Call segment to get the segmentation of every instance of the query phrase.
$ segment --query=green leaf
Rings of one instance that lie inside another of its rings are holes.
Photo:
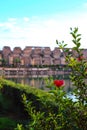
[[[58,44],[58,40],[56,40],[56,44]]]
[[[81,45],[79,42],[77,45],[78,49]]]
[[[69,52],[69,48],[65,48],[67,49],[64,49],[64,52]]]
[[[72,47],[74,48],[72,49],[77,51],[79,49],[76,47]]]
[[[71,32],[72,30],[72,28],[70,27]]]
[[[66,47],[68,45],[66,44],[65,43],[63,47]]]
[[[76,40],[73,39],[72,41],[76,46]]]
[[[77,34],[77,37],[81,36],[81,34]]]
[[[64,42],[65,41],[62,41],[62,45]]]
[[[74,39],[76,39],[76,35],[73,33],[71,33]]]
[[[80,38],[78,38],[77,41],[78,42],[82,39]]]
[[[76,33],[78,32],[78,28],[75,28],[73,32]]]

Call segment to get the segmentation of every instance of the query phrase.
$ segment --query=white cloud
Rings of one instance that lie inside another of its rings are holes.
[[[2,23],[0,23],[0,27],[3,27],[5,25]]]
[[[24,21],[27,22],[31,21],[30,20],[28,17],[24,17]]]
[[[13,28],[16,24],[16,20],[14,20],[10,18],[9,17],[8,21],[1,23],[0,24],[0,28],[1,26],[2,30],[8,29],[9,30]]]
[[[12,22],[17,21],[17,18],[8,18],[8,21]]]
[[[53,48],[58,45],[56,45],[56,39],[58,39],[60,41],[64,40],[66,42],[64,43],[69,43],[68,47],[72,47],[71,37],[69,33],[70,33],[70,27],[79,27],[79,33],[83,34],[82,35],[82,47],[86,47],[87,48],[86,42],[87,40],[86,36],[87,32],[87,25],[86,27],[87,21],[87,15],[86,13],[82,14],[80,13],[79,13],[74,14],[61,14],[54,16],[56,17],[44,18],[42,19],[38,17],[34,18],[36,19],[25,17],[23,19],[19,19],[9,18],[8,21],[4,22],[5,23],[0,23],[0,27],[4,28],[0,31],[0,46],[8,45],[12,47],[12,48],[16,46],[21,46],[22,48],[29,45],[32,46],[49,46],[52,48]],[[3,29],[8,29],[5,33],[3,30]],[[16,22],[14,25],[14,21]]]

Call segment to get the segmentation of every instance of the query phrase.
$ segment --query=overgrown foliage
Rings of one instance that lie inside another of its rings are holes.
[[[54,99],[52,99],[50,94],[47,92],[33,87],[33,89],[31,86],[25,85],[17,84],[11,81],[3,79],[4,78],[0,78],[0,83],[1,87],[0,92],[0,113],[1,117],[8,116],[6,117],[10,118],[14,120],[15,123],[15,121],[19,123],[23,123],[23,127],[26,123],[27,125],[29,120],[30,122],[31,118],[31,114],[30,116],[29,113],[25,107],[24,103],[22,102],[23,98],[23,97],[21,96],[25,94],[27,97],[28,102],[32,102],[32,106],[36,111],[37,112],[41,111],[39,112],[49,111],[48,107],[52,111],[57,110],[57,107],[59,107],[55,104]],[[18,125],[18,127],[19,128],[21,128],[20,125]],[[10,126],[8,129],[9,130]],[[13,128],[11,129],[13,130]],[[4,129],[4,126],[3,127]]]
[[[58,42],[56,39],[56,43],[57,43],[59,48],[63,50],[63,53],[66,59],[66,62],[69,69],[71,69],[71,73],[70,78],[73,84],[74,87],[75,85],[75,88],[73,92],[71,92],[71,95],[75,97],[74,101],[71,97],[69,97],[66,95],[68,94],[63,91],[63,87],[58,86],[61,85],[63,85],[63,81],[56,80],[56,81],[51,80],[50,83],[48,81],[48,85],[51,89],[49,92],[51,96],[55,103],[58,107],[56,111],[51,111],[51,109],[47,107],[44,112],[39,111],[38,113],[32,105],[32,102],[29,102],[27,99],[26,95],[23,95],[23,102],[28,113],[31,117],[31,119],[27,126],[26,125],[25,130],[49,130],[47,129],[54,130],[68,130],[66,129],[75,130],[86,130],[87,128],[87,86],[86,82],[87,78],[87,62],[83,55],[82,49],[80,47],[81,43],[80,42],[81,38],[81,34],[78,34],[78,28],[74,28],[74,30],[73,31],[71,27],[71,34],[73,38],[73,40],[72,40],[75,46],[72,49],[72,54],[69,49],[66,49],[67,44],[66,44],[63,42]],[[46,110],[49,109],[49,111]]]
[[[62,49],[64,55],[66,60],[67,66],[71,71],[70,78],[72,83],[75,88],[70,94],[71,96],[68,96],[66,92],[64,90],[64,81],[62,80],[56,79],[58,80],[53,81],[53,79],[49,79],[49,81],[47,81],[47,85],[50,89],[49,92],[48,92],[27,86],[16,84],[12,82],[8,82],[7,80],[0,80],[1,88],[1,94],[6,96],[6,98],[10,99],[14,102],[11,106],[15,107],[15,108],[18,113],[22,112],[22,114],[21,118],[26,120],[26,123],[24,123],[18,122],[17,128],[14,129],[17,130],[68,130],[66,129],[73,130],[87,130],[87,61],[84,55],[83,54],[83,49],[81,49],[81,44],[80,42],[81,38],[81,34],[78,34],[78,28],[74,28],[73,30],[71,27],[71,31],[70,33],[73,38],[72,40],[74,44],[74,47],[70,50],[71,49],[66,49],[68,45],[63,42],[58,42],[58,40],[56,40],[56,44],[57,43],[59,48]]]

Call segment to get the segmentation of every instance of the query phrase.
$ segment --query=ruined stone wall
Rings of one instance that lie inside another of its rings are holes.
[[[13,52],[9,46],[4,46],[2,50],[0,52],[0,59],[5,59],[8,65],[13,65],[14,63],[14,59],[19,59],[20,61],[20,66],[26,66],[24,67],[31,65],[55,65],[64,64],[64,65],[66,64],[65,59],[63,53],[59,48],[55,47],[54,50],[51,50],[50,47],[40,47],[26,46],[22,51],[21,47],[17,47],[13,48]],[[70,52],[68,53],[72,53],[75,57],[77,57],[77,53],[70,48]],[[83,52],[85,58],[87,58],[87,49],[84,49]],[[67,52],[66,54],[68,55]],[[0,64],[1,66],[1,61]]]

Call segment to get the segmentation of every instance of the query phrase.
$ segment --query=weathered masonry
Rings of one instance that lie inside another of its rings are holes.
[[[13,48],[13,50],[11,50],[11,48],[8,46],[4,46],[2,50],[0,50],[0,66],[16,67],[20,66],[21,67],[38,66],[51,65],[66,65],[66,64],[63,52],[58,48],[56,48],[58,47],[54,48],[54,50],[51,50],[50,47],[40,47],[26,46],[22,51],[21,47],[17,47]],[[87,59],[87,49],[84,49],[83,52],[85,58]],[[70,53],[72,53],[77,57],[78,57],[76,52],[74,51],[70,48]]]

